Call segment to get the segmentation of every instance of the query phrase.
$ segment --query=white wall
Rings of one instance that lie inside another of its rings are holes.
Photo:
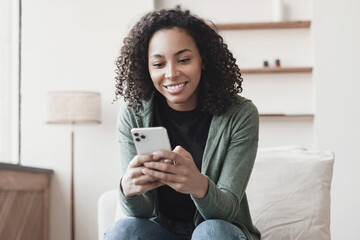
[[[101,193],[117,187],[120,175],[118,145],[116,139],[116,118],[120,102],[111,105],[114,95],[115,60],[122,44],[122,40],[129,29],[139,16],[152,7],[152,1],[146,1],[141,5],[134,1],[123,1],[115,0],[109,1],[66,0],[56,1],[32,0],[23,2],[23,36],[22,123],[22,165],[43,167],[54,170],[51,188],[50,240],[65,240],[70,238],[70,127],[63,125],[46,125],[46,92],[60,90],[82,90],[97,91],[102,94],[102,123],[98,125],[80,125],[75,127],[75,177],[76,239],[97,239],[97,201]]]
[[[55,170],[52,184],[51,217],[51,240],[69,239],[70,233],[69,189],[70,171],[70,127],[45,125],[45,95],[47,91],[58,90],[81,90],[100,91],[102,95],[102,125],[77,126],[75,135],[77,239],[96,239],[97,233],[96,202],[102,192],[116,187],[119,179],[119,166],[115,127],[118,103],[111,105],[114,91],[114,61],[120,48],[122,39],[133,22],[146,10],[152,8],[152,1],[147,1],[141,5],[136,1],[95,1],[76,0],[56,1],[34,0],[23,2],[23,34],[22,145],[23,164],[48,168]],[[360,35],[359,28],[354,27],[360,23],[358,12],[360,8],[358,0],[337,1],[315,0],[288,0],[289,8],[288,17],[292,19],[313,19],[311,32],[302,32],[299,37],[304,38],[303,45],[305,52],[296,49],[296,55],[288,57],[288,64],[314,65],[314,73],[310,76],[305,76],[305,86],[300,84],[299,77],[295,77],[294,84],[306,94],[299,95],[297,101],[307,96],[307,103],[299,106],[306,111],[314,111],[316,115],[315,119],[263,120],[262,146],[290,144],[298,144],[311,148],[333,150],[336,155],[332,192],[332,224],[331,228],[333,239],[350,239],[360,235],[360,231],[358,227],[360,210],[359,176],[356,172],[360,163],[359,143],[360,99],[360,81],[357,75]],[[271,1],[266,0],[256,1],[247,0],[203,1],[182,0],[182,4],[199,15],[217,22],[242,21],[271,21]],[[248,51],[248,57],[241,59],[250,66],[254,66],[260,49],[253,55]],[[162,5],[164,1],[157,0],[154,5]],[[282,80],[266,79],[280,83]],[[281,131],[284,127],[293,131]],[[270,57],[275,56],[273,52],[268,52]],[[280,52],[283,58],[289,55]],[[263,85],[259,79],[257,84]],[[170,4],[177,2],[172,0]]]
[[[19,83],[18,79],[19,75],[19,42],[18,38],[19,34],[19,5],[18,1],[2,0],[0,3],[0,162],[18,163],[19,159],[19,123],[19,102],[18,98],[19,92]]]
[[[314,75],[316,86],[316,111],[315,132],[317,149],[330,149],[335,152],[336,158],[335,162],[332,188],[331,229],[333,239],[357,239],[360,235],[360,177],[359,173],[360,165],[360,82],[359,72],[360,40],[360,2],[356,0],[346,0],[341,2],[334,0],[315,0],[314,5],[314,36],[315,64]]]

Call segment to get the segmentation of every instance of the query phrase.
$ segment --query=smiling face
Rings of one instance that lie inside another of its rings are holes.
[[[200,82],[202,66],[202,60],[198,49],[193,39],[185,30],[176,27],[171,29],[166,29],[160,30],[154,33],[150,40],[148,50],[148,67],[151,78],[156,89],[165,97],[168,104],[171,108],[180,111],[187,111],[195,109],[197,105],[198,93],[197,88]]]

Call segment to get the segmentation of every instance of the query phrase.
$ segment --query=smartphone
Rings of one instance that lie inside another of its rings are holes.
[[[162,127],[149,127],[147,128],[135,128],[131,129],[131,132],[135,147],[138,155],[149,154],[151,154],[156,151],[161,150],[171,150],[171,147],[169,139],[166,128]]]

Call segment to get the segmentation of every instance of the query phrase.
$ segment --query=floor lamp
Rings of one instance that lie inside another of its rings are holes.
[[[47,96],[47,123],[54,124],[68,124],[72,126],[71,137],[71,240],[75,240],[75,214],[74,191],[74,124],[82,124],[101,123],[101,97],[100,93],[92,92],[61,91],[63,92],[49,92]]]

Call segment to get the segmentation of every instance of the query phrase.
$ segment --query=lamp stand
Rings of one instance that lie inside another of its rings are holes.
[[[71,136],[71,240],[75,240],[75,215],[74,196],[74,130],[72,127]],[[73,128],[73,123],[72,126]]]

